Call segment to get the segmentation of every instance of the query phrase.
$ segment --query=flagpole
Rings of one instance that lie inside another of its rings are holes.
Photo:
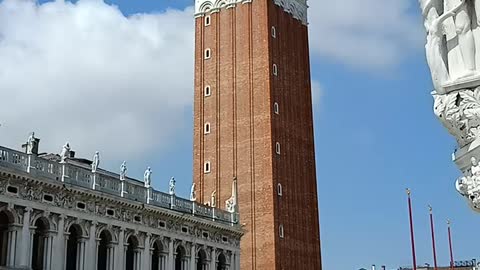
[[[429,204],[430,222],[431,227],[432,245],[433,252],[434,266],[434,270],[437,270],[437,259],[436,252],[435,235],[434,227],[433,210],[432,208]]]
[[[410,189],[407,188],[408,203],[409,213],[410,225],[411,243],[412,250],[413,266],[413,270],[417,270],[416,262],[415,247],[414,236],[413,219],[412,210],[411,193]]]
[[[450,269],[453,270],[454,266],[454,262],[453,251],[452,245],[451,228],[451,224],[450,220],[447,220],[448,230],[449,249],[450,253]]]

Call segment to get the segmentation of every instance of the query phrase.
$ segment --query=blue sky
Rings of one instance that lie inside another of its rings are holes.
[[[374,264],[385,265],[390,269],[411,264],[411,260],[405,188],[410,187],[413,191],[418,264],[432,263],[427,204],[433,204],[436,218],[438,259],[444,265],[449,265],[446,227],[447,217],[453,220],[454,250],[456,259],[475,259],[478,240],[475,233],[479,217],[470,210],[455,190],[454,183],[459,173],[450,158],[456,144],[433,114],[430,75],[424,58],[422,24],[416,0],[391,0],[345,1],[344,7],[329,3],[312,2],[310,12],[312,48],[312,77],[316,84],[315,123],[319,202],[324,269],[356,269]],[[166,140],[160,147],[147,147],[129,157],[130,171],[139,177],[147,164],[151,164],[154,170],[154,185],[166,188],[169,177],[175,175],[181,193],[187,196],[192,177],[192,107],[190,94],[193,39],[193,32],[193,16],[184,24],[175,25],[179,31],[186,31],[185,38],[166,31],[167,40],[178,40],[185,52],[178,64],[178,75],[183,77],[185,84],[178,85],[164,77],[172,71],[163,70],[156,75],[166,80],[154,81],[156,86],[147,92],[142,92],[142,83],[121,82],[115,87],[130,87],[128,99],[136,103],[135,94],[143,95],[135,106],[127,102],[117,106],[132,106],[126,118],[135,111],[145,111],[149,124],[128,133],[112,132],[98,138],[98,144],[114,152],[133,141]],[[180,0],[153,1],[149,0],[108,0],[107,4],[116,4],[124,15],[129,16],[138,13],[167,14],[165,18],[185,18],[191,10],[184,10],[194,1]],[[101,114],[93,114],[88,120],[87,128],[67,130],[62,126],[52,124],[61,113],[57,112],[48,123],[52,129],[61,130],[66,138],[81,135],[86,140],[76,137],[74,147],[89,149],[95,133],[100,133],[107,124],[99,121]],[[0,40],[13,45],[14,51],[23,57],[18,45],[23,42],[22,31],[12,34],[15,24],[27,24],[30,12],[26,12],[21,16],[13,17],[0,27]],[[149,109],[141,102],[152,98],[148,94],[157,96],[156,89],[181,87],[183,99],[172,98],[163,92],[158,101],[165,99],[181,105],[178,110],[170,103],[157,105],[167,109],[157,113],[168,116],[157,120],[155,108]],[[5,113],[3,130],[5,142],[13,147],[21,143],[20,134],[26,134],[29,127],[20,126],[14,115]],[[72,69],[80,84],[90,85],[85,81],[109,78],[110,73],[103,74],[99,78],[88,75],[86,69]],[[61,146],[64,141],[49,142],[49,131],[44,127],[30,123],[40,134],[52,152]],[[35,71],[40,74],[37,86],[61,84],[44,80],[50,73],[49,68]],[[0,25],[2,25],[1,15],[20,8],[12,4],[9,8],[0,1]],[[158,137],[141,137],[142,133],[149,133],[151,125],[160,127]],[[121,158],[115,156],[102,164],[115,170]],[[20,78],[8,85],[13,89],[27,89]],[[81,92],[90,96],[89,103],[103,97],[99,92]],[[76,85],[67,83],[55,95],[71,95],[67,89]],[[71,67],[66,53],[59,70]],[[361,2],[368,12],[356,11],[351,7]],[[79,102],[66,106],[76,110],[87,105]],[[139,70],[138,75],[150,72],[155,76],[157,65],[146,71]],[[149,30],[148,18],[140,22],[142,30]],[[153,60],[157,62],[170,61],[160,54]],[[88,64],[105,63],[98,58],[91,58]],[[106,92],[105,97],[119,96],[120,92]],[[173,133],[163,137],[169,126],[174,126]],[[364,14],[356,21],[349,20],[356,13]],[[40,45],[31,51],[42,53],[45,48]],[[95,49],[84,45],[78,52]],[[69,25],[70,21],[60,16],[59,21]],[[8,54],[0,48],[0,60]],[[109,97],[98,106],[108,106]],[[38,28],[49,33],[61,32],[48,32],[51,27]],[[0,93],[0,100],[11,97]],[[68,126],[75,118],[61,123]],[[161,19],[164,27],[173,27]],[[31,94],[33,90],[29,88],[23,94]],[[382,15],[375,14],[377,10],[382,10]],[[323,12],[322,8],[328,9],[332,12]],[[28,64],[29,58],[22,58]]]

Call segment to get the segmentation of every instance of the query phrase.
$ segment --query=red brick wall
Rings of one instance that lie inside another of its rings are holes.
[[[224,208],[225,201],[231,196],[231,180],[236,176],[238,181],[241,222],[245,224],[246,233],[242,240],[242,269],[320,269],[320,258],[314,153],[307,28],[269,0],[257,0],[247,4],[238,4],[235,8],[225,9],[211,15],[211,26],[204,26],[204,18],[197,18],[196,25],[194,136],[194,176],[198,189],[199,201],[205,202],[210,200],[211,192],[217,191],[217,206]],[[212,171],[208,174],[203,174],[203,166],[205,161],[211,161]],[[277,197],[276,188],[280,181],[284,187],[284,197]],[[206,47],[212,50],[212,58],[204,61],[203,56]],[[276,100],[280,105],[280,115],[273,115],[273,104]],[[282,154],[278,157],[275,153],[275,144],[278,140],[282,146]],[[285,228],[285,239],[279,239],[278,228],[281,223]],[[211,97],[204,97],[205,85],[211,85],[212,93]],[[273,62],[279,66],[279,77],[272,76]],[[211,125],[211,133],[204,136],[204,125],[208,121]],[[277,38],[273,39],[270,34],[272,24],[277,28]]]

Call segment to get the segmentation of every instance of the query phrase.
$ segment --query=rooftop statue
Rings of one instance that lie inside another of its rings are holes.
[[[27,151],[27,154],[33,154],[33,150],[35,146],[36,141],[35,134],[36,133],[32,132],[29,137],[27,141],[27,145],[26,143],[27,149],[26,147]]]
[[[197,197],[196,199],[196,185],[194,182],[191,187],[190,197],[190,201],[196,201]]]
[[[125,180],[127,171],[126,161],[125,161],[121,164],[120,171],[120,180]]]
[[[69,143],[70,142],[66,142],[66,143],[63,147],[61,153],[60,152],[61,163],[65,163],[67,159],[67,157],[68,159],[70,155],[70,151],[71,149]]]
[[[145,187],[150,187],[151,185],[151,179],[152,171],[150,167],[148,167],[145,172],[144,175],[144,181]]]
[[[175,191],[176,181],[174,177],[173,176],[170,180],[169,185],[169,194],[171,195],[175,195]]]
[[[96,172],[98,168],[100,163],[100,158],[99,153],[100,152],[96,151],[92,160],[92,172],[94,173]]]

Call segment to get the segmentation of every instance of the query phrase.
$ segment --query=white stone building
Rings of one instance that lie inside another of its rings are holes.
[[[100,169],[98,155],[96,162],[75,158],[68,146],[60,155],[38,155],[38,138],[30,137],[24,153],[0,146],[0,269],[69,270],[213,270],[221,269],[239,270],[241,228],[238,224],[238,213],[213,208],[195,202],[195,191],[193,187],[191,200],[176,197],[173,185],[173,192],[163,193],[152,188],[150,184],[150,175],[142,182],[125,176],[126,167],[122,165],[122,172],[118,174]]]

